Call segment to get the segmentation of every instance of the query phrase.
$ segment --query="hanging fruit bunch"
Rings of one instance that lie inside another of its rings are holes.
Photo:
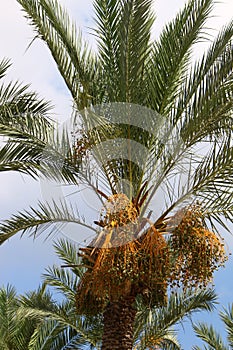
[[[212,280],[213,272],[226,261],[224,246],[220,238],[210,231],[205,226],[203,214],[199,206],[194,205],[179,211],[162,226],[159,220],[155,225],[147,217],[139,221],[139,215],[142,201],[138,198],[130,200],[125,194],[119,193],[108,197],[101,212],[99,221],[94,222],[102,228],[99,234],[89,247],[81,249],[82,262],[87,269],[78,286],[76,300],[77,310],[79,314],[86,313],[96,314],[103,311],[108,302],[116,302],[123,298],[141,296],[142,301],[149,307],[157,306],[166,304],[168,287],[174,288],[181,287],[204,287]]]
[[[167,291],[167,267],[169,260],[167,245],[165,238],[153,225],[146,229],[145,234],[139,237],[138,236],[144,222],[139,220],[139,198],[131,201],[125,194],[119,193],[108,197],[100,215],[100,219],[97,223],[102,229],[100,233],[92,244],[93,248],[89,247],[80,249],[83,263],[87,269],[84,277],[80,282],[77,293],[77,308],[78,312],[94,313],[101,312],[105,306],[110,301],[117,301],[123,297],[141,294],[145,302],[156,304],[164,303]]]
[[[213,273],[219,267],[223,265],[227,259],[222,239],[208,229],[205,224],[202,210],[199,205],[194,205],[181,210],[174,216],[170,222],[170,225],[174,227],[171,231],[170,247],[171,251],[171,255],[173,259],[173,263],[171,267],[171,273],[170,280],[173,287],[182,285],[185,287],[204,287],[212,281]]]

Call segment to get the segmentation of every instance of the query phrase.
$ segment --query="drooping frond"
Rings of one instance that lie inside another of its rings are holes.
[[[2,350],[15,349],[28,349],[29,342],[32,335],[35,329],[39,322],[35,320],[34,321],[26,319],[20,319],[18,316],[18,311],[20,307],[21,303],[20,297],[16,295],[16,291],[13,287],[8,285],[5,289],[3,286],[0,290],[0,344]],[[34,294],[34,301],[33,302],[37,304],[42,303],[42,295],[41,290]],[[49,307],[48,298],[47,301],[47,307]],[[36,293],[38,297],[35,297]]]
[[[50,103],[40,98],[35,92],[31,92],[28,90],[29,86],[28,85],[24,85],[18,82],[10,82],[8,83],[1,83],[0,88],[0,124],[7,125],[21,117],[24,114],[29,113],[33,113],[36,115],[43,114],[45,121],[48,116],[48,112],[52,109]],[[7,71],[11,64],[8,59],[3,59],[0,63],[0,80],[5,76]]]
[[[164,336],[169,332],[174,335],[172,328],[174,326],[178,323],[183,321],[187,317],[189,317],[193,314],[204,310],[209,311],[213,310],[216,299],[216,294],[211,290],[207,290],[203,291],[187,291],[181,294],[174,294],[169,297],[167,305],[157,308],[156,307],[151,309],[143,307],[140,308],[140,304],[138,304],[139,310],[136,317],[135,326],[135,339],[139,338],[141,346],[145,347],[151,345],[154,340],[154,344],[162,340]]]
[[[2,115],[0,127],[0,135],[10,138],[4,144],[0,151],[0,167],[1,171],[15,170],[27,173],[34,176],[39,172],[41,155],[44,151],[50,136],[52,130],[52,126],[43,116],[35,115],[31,114],[19,114],[13,115],[11,114],[6,117]]]
[[[30,337],[29,350],[45,350],[68,349],[72,346],[81,350],[84,345],[94,346],[99,342],[102,326],[101,319],[95,318],[86,320],[81,316],[77,316],[74,307],[74,299],[75,281],[78,277],[73,273],[69,272],[67,276],[67,270],[58,267],[48,268],[45,280],[42,286],[36,291],[29,292],[19,297],[20,305],[17,315],[19,320],[26,320],[32,324],[36,319],[37,325]],[[47,289],[47,285],[52,286],[54,292],[62,292],[62,302],[53,301],[52,294]],[[74,245],[67,242],[67,247],[69,246],[74,249]],[[61,244],[66,242],[65,240],[61,240]],[[57,247],[60,244],[56,243]]]
[[[215,143],[212,149],[200,163],[195,172],[192,185],[194,194],[195,194],[205,210],[207,218],[211,218],[217,220],[222,226],[222,216],[231,221],[233,220],[232,212],[233,178],[233,148],[231,144],[231,136],[222,141],[222,144]]]
[[[18,306],[18,302],[16,294],[16,291],[14,287],[10,285],[7,285],[7,287],[1,287],[0,292],[0,338],[5,341],[6,349],[8,346],[10,347],[14,345],[14,339],[12,339],[12,331],[15,332],[16,330],[16,325],[13,320],[14,318],[15,312]]]
[[[220,317],[223,322],[224,322],[227,333],[227,339],[230,347],[233,347],[233,305],[231,305],[227,308],[229,309],[225,309],[221,312],[220,313]]]
[[[62,7],[57,0],[41,0],[43,1],[33,0],[28,1],[22,0],[18,0],[18,1],[25,11],[27,16],[30,20],[36,32],[38,37],[45,41],[48,46],[61,74],[64,79],[69,90],[72,96],[77,103],[79,109],[83,109],[93,97],[93,102],[96,103],[95,96],[98,90],[92,91],[98,70],[97,63],[86,43],[84,43],[81,34],[78,34],[75,24],[70,20],[68,14]]]
[[[198,324],[193,326],[195,332],[198,337],[208,345],[208,349],[207,347],[204,348],[208,350],[217,349],[226,350],[230,349],[224,344],[222,339],[220,335],[216,333],[213,327],[203,323],[202,324]],[[194,346],[193,349],[194,350],[198,350],[199,348]]]
[[[214,327],[211,325],[207,325],[206,323],[202,323],[194,324],[193,328],[198,338],[199,338],[207,345],[204,345],[204,349],[211,350],[226,350],[232,348],[233,344],[233,306],[231,305],[230,304],[228,309],[223,308],[225,309],[219,313],[221,319],[224,323],[225,325],[225,329],[227,333],[227,339],[228,343],[226,344],[225,344],[221,334],[220,333],[215,331]],[[191,349],[196,350],[201,350],[201,348],[195,346]]]
[[[20,212],[14,215],[11,219],[7,220],[0,225],[0,244],[1,244],[14,235],[22,230],[22,234],[27,233],[34,237],[38,236],[38,235],[47,230],[47,235],[50,235],[60,231],[65,223],[75,223],[96,232],[94,228],[83,221],[80,217],[76,208],[73,207],[64,202],[56,203],[44,203],[39,202],[38,209],[32,208],[32,207],[27,211]]]
[[[56,346],[60,345],[66,348],[72,341],[79,339],[81,345],[83,343],[95,344],[95,337],[96,339],[95,328],[91,321],[86,320],[81,317],[77,317],[72,301],[67,300],[59,304],[54,305],[53,309],[44,305],[39,305],[34,307],[26,304],[26,303],[18,309],[18,317],[24,318],[32,320],[37,320],[39,323],[32,336],[30,342],[30,349],[37,350],[44,348],[47,349],[56,349]]]

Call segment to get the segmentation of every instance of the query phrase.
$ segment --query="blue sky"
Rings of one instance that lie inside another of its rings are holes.
[[[50,56],[47,48],[37,40],[26,53],[25,51],[33,36],[32,29],[28,26],[19,6],[15,0],[0,0],[0,58],[7,57],[11,58],[13,64],[9,71],[8,79],[18,80],[31,84],[32,88],[39,92],[41,96],[51,100],[55,106],[54,117],[61,121],[65,121],[70,115],[71,98],[64,85]],[[0,247],[0,284],[12,283],[20,293],[38,286],[41,274],[48,265],[58,261],[53,252],[52,243],[52,237],[45,242],[43,236],[34,241],[26,236],[21,239],[18,235]],[[4,173],[0,175],[0,220],[7,218],[13,213],[36,203],[41,197],[40,184],[27,177],[17,174]],[[92,0],[62,0],[61,2],[67,7],[72,16],[83,30],[85,35],[88,35],[89,29],[93,24]],[[232,277],[233,267],[233,262],[231,258],[225,269],[218,272],[215,280],[217,291],[220,297],[220,303],[226,305],[233,300],[233,281]],[[185,0],[156,0],[154,6],[157,15],[157,19],[153,35],[157,36],[162,27],[184,4]],[[215,36],[220,27],[230,20],[233,12],[233,0],[226,0],[216,4],[214,13],[215,17],[208,22],[208,27],[213,29],[209,32]],[[181,333],[179,337],[183,340],[185,350],[191,349],[193,342],[188,328],[185,334]],[[198,57],[205,47],[205,43],[196,48],[194,56]],[[230,251],[233,246],[233,239],[227,234],[226,239]],[[219,327],[216,316],[210,316],[207,321],[212,321]]]

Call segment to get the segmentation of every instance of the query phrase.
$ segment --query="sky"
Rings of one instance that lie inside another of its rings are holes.
[[[39,93],[41,97],[51,100],[54,106],[54,113],[53,117],[62,122],[70,117],[71,107],[71,98],[52,60],[48,50],[44,44],[37,39],[27,51],[28,44],[33,40],[34,34],[24,17],[16,0],[0,0],[0,58],[7,57],[11,59],[12,64],[7,76],[7,80],[19,80],[26,84],[31,84],[31,88]],[[8,283],[15,285],[19,293],[36,288],[40,281],[40,277],[46,267],[58,261],[53,251],[53,242],[51,237],[46,242],[42,236],[35,240],[26,236],[21,239],[19,234],[0,247],[0,285]],[[37,203],[37,199],[42,199],[40,184],[25,176],[9,173],[1,173],[0,178],[0,220],[8,218],[14,213]],[[59,2],[64,4],[73,18],[87,37],[90,32],[89,28],[93,26],[93,12],[91,0],[63,0]],[[233,268],[233,262],[231,258],[224,269],[218,272],[215,279],[216,288],[220,298],[219,302],[225,306],[233,300],[233,280],[232,276]],[[156,38],[162,27],[184,4],[185,0],[158,0],[153,3],[157,18],[153,31]],[[233,12],[233,0],[226,0],[217,2],[212,18],[207,25],[210,29],[209,34],[216,35],[220,27],[230,20]],[[189,327],[185,332],[180,334],[185,350],[190,350],[193,343]],[[194,56],[198,57],[206,47],[205,43],[196,48]],[[233,250],[233,239],[227,234],[226,239],[229,250]],[[220,327],[215,315],[204,319],[210,320]],[[89,36],[90,42],[94,44],[94,38]]]

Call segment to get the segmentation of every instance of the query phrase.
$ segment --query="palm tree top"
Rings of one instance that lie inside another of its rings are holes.
[[[0,159],[3,169],[24,171],[36,177],[41,176],[77,186],[85,184],[93,190],[103,207],[99,214],[91,223],[86,223],[75,206],[64,200],[41,203],[35,208],[20,212],[0,225],[0,244],[21,230],[35,235],[46,230],[53,230],[54,224],[72,222],[92,230],[96,235],[90,245],[81,250],[82,261],[87,269],[78,287],[77,305],[80,311],[88,312],[90,304],[97,313],[104,310],[109,303],[118,301],[126,294],[134,297],[140,293],[147,305],[166,304],[166,293],[168,285],[192,287],[199,285],[204,286],[211,281],[214,270],[225,262],[225,254],[220,237],[216,235],[217,224],[225,226],[225,219],[232,221],[232,185],[233,181],[232,116],[233,91],[232,78],[233,49],[232,44],[233,22],[227,23],[210,45],[206,53],[193,65],[191,53],[194,45],[203,38],[204,27],[213,7],[214,0],[190,0],[184,7],[163,29],[158,39],[151,38],[151,29],[155,19],[152,9],[152,0],[94,0],[98,50],[93,52],[57,0],[18,0],[37,36],[46,43],[73,98],[74,117],[71,121],[72,128],[64,127],[60,133],[45,119],[46,113],[41,109],[35,114],[30,104],[27,113],[16,113],[13,105],[2,117],[1,134],[10,138],[1,150]],[[158,213],[154,210],[153,201],[163,203]],[[9,121],[9,114],[16,115],[13,125]],[[15,127],[19,120],[20,128]]]

